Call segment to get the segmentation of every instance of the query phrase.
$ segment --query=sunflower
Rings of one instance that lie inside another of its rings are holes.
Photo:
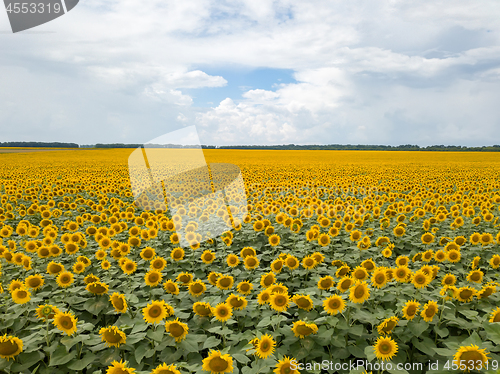
[[[493,234],[487,233],[482,233],[480,237],[480,242],[482,246],[494,243],[494,239],[492,235]]]
[[[344,292],[348,290],[354,283],[355,281],[350,277],[344,277],[340,279],[337,284],[337,289],[342,292]]]
[[[412,282],[415,287],[415,288],[420,289],[427,287],[431,281],[431,279],[430,275],[421,270],[417,270],[413,275],[412,278]]]
[[[258,267],[260,262],[256,256],[248,256],[244,258],[244,264],[246,269],[248,270],[252,270]]]
[[[40,289],[44,284],[44,279],[42,275],[38,274],[33,274],[35,275],[28,276],[25,280],[24,285],[28,288],[32,288],[30,289],[36,290]]]
[[[453,249],[447,252],[447,258],[451,263],[455,263],[459,262],[461,258],[461,254],[459,250]]]
[[[245,295],[249,295],[251,292],[253,288],[253,284],[251,282],[247,281],[241,281],[237,286],[237,291],[242,294]]]
[[[482,288],[482,290],[477,293],[477,298],[480,299],[488,297],[492,294],[496,292],[496,286],[492,285],[486,285],[486,286]]]
[[[261,337],[257,342],[255,347],[256,353],[257,356],[263,359],[265,359],[272,355],[275,350],[276,343],[272,336],[268,334],[262,336]]]
[[[491,312],[489,322],[492,323],[500,322],[500,307],[497,307],[496,309]]]
[[[344,264],[337,269],[335,275],[337,278],[341,278],[347,276],[351,270],[350,267]]]
[[[362,234],[361,231],[358,230],[354,230],[350,232],[350,240],[353,242],[358,241],[361,237]]]
[[[174,261],[180,261],[184,259],[185,253],[183,249],[179,247],[175,248],[171,251],[170,256]]]
[[[70,287],[71,285],[74,281],[74,276],[71,272],[63,271],[57,276],[56,281],[59,287],[64,288]]]
[[[225,322],[231,318],[232,314],[232,307],[226,303],[218,303],[215,308],[212,308],[212,313],[217,320],[223,322]]]
[[[137,264],[136,262],[126,258],[121,267],[122,270],[125,274],[130,275],[134,273],[137,269]]]
[[[24,304],[31,300],[31,294],[28,289],[23,286],[14,290],[11,294],[13,301],[17,304]]]
[[[325,277],[320,278],[317,284],[317,287],[322,290],[328,290],[334,286],[334,281],[333,277],[329,276],[325,276]]]
[[[64,271],[65,268],[64,267],[61,263],[57,263],[53,261],[47,265],[47,273],[51,275],[56,275]]]
[[[186,338],[189,329],[187,324],[180,322],[178,318],[173,321],[166,321],[165,324],[165,330],[174,338],[176,342],[180,342]]]
[[[258,294],[257,299],[259,304],[262,305],[269,302],[271,297],[271,292],[265,289],[266,290],[263,290]]]
[[[395,261],[396,265],[399,266],[408,266],[409,262],[409,258],[406,256],[398,256],[398,257]]]
[[[212,308],[209,303],[205,302],[195,302],[193,305],[193,310],[195,314],[201,317],[211,316],[212,314]]]
[[[228,290],[232,288],[234,283],[234,279],[232,276],[228,275],[222,275],[217,279],[216,283],[216,287],[217,287],[222,290]]]
[[[500,264],[500,255],[495,254],[495,255],[492,256],[489,263],[492,268],[495,269],[499,268]]]
[[[254,248],[250,247],[245,247],[241,250],[240,255],[243,259],[248,256],[256,256],[256,252]]]
[[[330,235],[323,233],[324,234],[320,234],[317,239],[319,245],[323,247],[327,246],[330,244],[331,240]]]
[[[468,346],[460,346],[453,358],[454,358],[454,363],[460,367],[466,366],[464,371],[468,372],[471,370],[475,370],[480,371],[485,368],[489,358],[488,355],[490,354],[484,349],[479,349],[479,347],[475,345]]]
[[[273,261],[270,266],[272,272],[273,271],[275,273],[280,273],[283,267],[284,263],[284,261],[280,259],[277,259]]]
[[[145,274],[144,279],[146,285],[152,287],[154,287],[159,286],[157,285],[161,283],[163,277],[162,276],[161,272],[156,270],[151,269]]]
[[[123,363],[121,359],[119,363],[118,361],[113,361],[110,366],[108,366],[106,373],[107,374],[134,374],[136,369],[132,368],[127,368],[126,363],[127,362]]]
[[[35,311],[36,313],[36,317],[39,319],[46,321],[46,320],[54,318],[55,314],[59,313],[60,311],[58,308],[50,304],[46,304],[42,305],[39,305]]]
[[[446,253],[442,250],[439,250],[434,253],[434,259],[438,262],[443,262],[447,257]]]
[[[308,311],[312,309],[314,305],[309,295],[294,295],[291,300],[291,301],[297,305],[299,309],[307,310]]]
[[[286,293],[272,293],[269,299],[269,302],[272,309],[276,311],[281,312],[286,311],[289,306],[289,301],[290,299],[288,294]]]
[[[338,313],[342,313],[345,309],[346,306],[344,300],[338,295],[332,295],[323,301],[323,305],[324,309],[328,314],[333,315],[337,314]]]
[[[294,333],[295,336],[301,338],[299,339],[304,339],[306,336],[317,333],[318,329],[317,325],[313,323],[308,323],[300,320],[295,322],[294,321],[292,328],[291,328]]]
[[[396,342],[392,338],[388,337],[379,337],[373,347],[375,355],[378,359],[387,360],[391,360],[396,354],[398,350],[398,346]]]
[[[240,310],[245,309],[248,303],[248,302],[245,297],[239,296],[232,293],[226,300],[226,303],[230,305],[233,309]]]
[[[125,295],[115,292],[110,297],[110,301],[115,309],[115,311],[121,313],[125,313],[127,310],[127,304],[126,300]]]
[[[20,354],[23,350],[23,341],[16,337],[5,334],[6,335],[0,336],[0,357],[8,360]]]
[[[280,283],[274,284],[268,288],[271,294],[276,293],[288,293],[288,287],[284,286],[280,281]]]
[[[172,307],[162,300],[157,301],[153,301],[146,306],[142,309],[143,315],[143,319],[148,323],[159,323],[164,319],[174,314]]]
[[[100,278],[92,274],[88,274],[84,279],[84,283],[88,285],[89,284],[94,282],[98,282],[100,279]]]
[[[381,288],[387,284],[388,280],[387,274],[385,268],[379,268],[373,272],[371,279],[372,285],[378,288]]]
[[[53,323],[60,331],[64,332],[68,335],[71,335],[77,331],[77,323],[78,321],[71,312],[60,312],[55,314]]]
[[[456,276],[450,273],[444,276],[441,282],[442,285],[445,286],[451,286],[455,285],[456,281]]]
[[[158,366],[154,369],[152,370],[151,374],[181,374],[181,373],[177,368],[175,365],[171,364],[172,365],[167,365],[166,363],[162,363],[162,364]]]
[[[221,354],[221,351],[210,350],[209,356],[202,360],[203,365],[202,368],[203,370],[208,371],[212,374],[232,373],[233,369],[233,362],[232,357],[228,354]]]
[[[206,287],[202,280],[192,281],[188,286],[188,289],[190,294],[195,297],[201,296],[206,290]]]
[[[393,316],[393,317],[386,318],[384,321],[377,326],[377,330],[380,335],[386,335],[391,334],[393,329],[398,325],[399,320],[397,317]]]
[[[285,260],[285,264],[290,270],[294,270],[298,268],[300,263],[299,264],[299,260],[296,257],[292,255],[288,255]]]
[[[201,255],[201,260],[206,264],[211,264],[215,259],[216,258],[215,253],[209,250],[205,250]]]
[[[435,316],[438,311],[438,304],[434,301],[428,301],[424,306],[422,311],[420,315],[426,322],[431,322],[434,316]]]
[[[226,262],[228,266],[232,267],[236,267],[240,262],[239,258],[235,255],[233,254],[229,254],[226,259]]]
[[[370,298],[370,291],[367,283],[363,281],[357,281],[349,288],[350,292],[349,299],[354,303],[362,303]]]
[[[302,265],[305,269],[310,270],[317,266],[318,264],[318,262],[311,256],[305,256],[302,261]]]
[[[370,258],[371,259],[364,260],[361,264],[361,265],[364,269],[370,273],[376,270],[377,267],[376,266],[375,262]]]
[[[483,279],[484,273],[480,270],[471,270],[468,274],[466,279],[470,282],[479,283],[481,283]]]
[[[408,320],[412,320],[416,315],[418,312],[420,305],[420,303],[419,303],[414,300],[408,300],[402,310],[404,318]]]
[[[480,256],[476,256],[476,258],[475,256],[471,263],[472,270],[475,270],[479,265],[480,260],[481,262],[481,258]]]
[[[111,267],[111,263],[107,260],[103,260],[101,263],[101,267],[103,270],[107,270]]]
[[[99,281],[87,284],[86,289],[89,292],[96,295],[102,295],[107,293],[109,288],[109,286],[105,283]]]
[[[368,272],[365,268],[361,266],[357,266],[353,271],[352,274],[351,274],[354,280],[362,281],[368,278]]]
[[[300,372],[296,369],[297,367],[297,360],[293,358],[287,357],[289,356],[284,356],[283,359],[279,360],[275,367],[274,372],[276,374],[300,374]]]
[[[275,234],[269,236],[268,241],[271,246],[274,247],[278,245],[279,245],[281,239],[279,235]]]
[[[99,334],[101,335],[102,342],[105,342],[108,347],[115,346],[113,347],[118,347],[122,344],[126,344],[126,334],[115,326],[107,326],[109,327],[104,327],[99,330]]]
[[[434,242],[435,240],[435,236],[430,233],[426,232],[428,233],[425,233],[421,236],[421,240],[423,244],[430,244]]]
[[[166,261],[163,257],[157,256],[155,258],[151,260],[150,264],[150,268],[158,271],[162,271],[165,267],[166,265]]]
[[[476,296],[477,291],[473,288],[472,288],[468,286],[465,287],[457,288],[454,293],[454,297],[460,301],[463,302],[468,302],[472,301],[473,297]]]
[[[154,248],[149,247],[145,247],[140,253],[140,257],[145,260],[148,261],[152,259],[156,256],[156,252]]]
[[[273,272],[269,272],[261,275],[260,285],[264,288],[267,288],[274,284],[276,282],[276,278]]]

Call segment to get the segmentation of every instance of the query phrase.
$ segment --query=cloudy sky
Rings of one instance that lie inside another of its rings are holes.
[[[84,144],[124,142],[141,143],[186,126],[197,125],[201,143],[219,145],[244,144],[417,144],[421,146],[436,144],[473,146],[500,144],[500,3],[496,0],[382,0],[378,1],[338,0],[333,1],[269,0],[194,0],[182,1],[160,0],[80,0],[80,4],[66,15],[34,29],[12,34],[6,12],[0,11],[0,141],[60,141]]]

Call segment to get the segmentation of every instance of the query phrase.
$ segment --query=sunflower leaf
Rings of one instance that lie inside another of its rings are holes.
[[[211,336],[204,342],[203,349],[207,349],[215,347],[219,345],[221,341],[221,340],[216,338],[212,336]]]

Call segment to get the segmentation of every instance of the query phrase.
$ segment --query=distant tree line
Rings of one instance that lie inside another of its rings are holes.
[[[435,145],[423,147],[408,144],[395,146],[387,145],[353,145],[349,144],[345,145],[340,144],[322,145],[301,145],[290,144],[286,145],[243,145],[223,146],[201,145],[201,149],[230,149],[253,150],[368,150],[391,151],[469,151],[500,152],[500,145],[474,147]],[[79,145],[75,143],[45,142],[0,142],[0,147],[53,148],[136,148],[143,147],[145,144],[125,144],[121,143],[105,144],[100,143],[93,145]],[[146,148],[198,148],[198,145],[160,144],[147,144]]]
[[[252,149],[267,150],[372,150],[395,151],[489,151],[500,151],[500,145],[486,146],[477,147],[457,146],[433,145],[431,146],[421,147],[417,145],[409,145],[411,144],[397,146],[383,145],[353,145],[349,144],[345,145],[338,144],[326,145],[301,145],[290,144],[286,145],[271,145],[269,146],[257,145],[225,146],[216,147],[219,149],[243,149],[248,150]]]
[[[75,143],[48,142],[0,142],[0,147],[11,147],[34,148],[79,148],[79,145]]]

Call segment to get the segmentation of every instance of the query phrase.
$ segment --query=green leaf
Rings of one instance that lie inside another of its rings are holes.
[[[453,357],[455,354],[457,352],[450,349],[444,348],[433,348],[433,349],[438,355],[449,358],[449,357]]]
[[[246,355],[239,353],[237,353],[232,355],[233,358],[240,363],[245,364],[249,362],[250,360]]]
[[[198,347],[198,343],[192,339],[188,338],[190,337],[188,333],[187,338],[182,341],[179,344],[180,347],[188,351],[189,352],[197,352],[199,351]]]
[[[221,342],[221,340],[216,338],[212,336],[211,336],[204,342],[203,349],[207,349],[212,348],[218,346]]]
[[[440,327],[436,325],[434,328],[435,332],[442,338],[444,338],[449,335],[449,331],[446,327],[440,328]]]
[[[164,330],[163,326],[159,326],[161,327],[156,329],[158,330],[150,330],[147,332],[147,336],[153,340],[158,342],[162,341],[164,333],[165,330]]]
[[[373,346],[367,345],[369,346],[365,347],[364,352],[365,355],[367,360],[370,362],[376,359],[375,351],[374,350]]]
[[[420,320],[420,321],[412,323],[408,323],[408,325],[407,326],[411,333],[416,337],[420,336],[428,327],[429,326],[428,323],[423,320]]]
[[[68,353],[65,346],[64,345],[60,345],[54,352],[51,356],[50,358],[50,362],[49,366],[56,366],[63,365],[67,363],[73,359],[76,355],[76,351],[71,351]]]
[[[109,303],[101,299],[97,299],[93,298],[88,300],[84,303],[84,306],[85,310],[86,310],[94,315],[98,315],[107,306],[109,306]]]
[[[359,358],[363,358],[365,357],[365,353],[364,352],[360,347],[356,346],[353,346],[351,345],[347,347],[348,351],[354,356]]]
[[[362,324],[352,326],[349,330],[349,333],[353,335],[360,336],[364,333],[363,332],[364,328]]]
[[[496,344],[500,345],[500,324],[496,323],[492,323],[484,322],[483,327],[486,333],[487,333],[486,337]]]
[[[258,323],[256,327],[259,328],[266,327],[270,325],[271,323],[271,319],[269,317],[265,317]]]
[[[146,353],[150,348],[149,344],[140,344],[135,350],[134,354],[135,360],[136,358],[137,363],[141,363],[142,360],[146,354]]]
[[[135,323],[133,328],[131,332],[131,334],[133,334],[137,332],[141,332],[146,330],[148,327],[148,323],[147,325],[144,321],[140,321],[140,322]]]
[[[478,314],[478,312],[473,310],[465,309],[463,310],[459,310],[459,314],[460,313],[466,317],[470,319],[471,319],[477,316]]]
[[[68,369],[80,371],[84,369],[91,363],[95,360],[96,356],[94,353],[88,352],[84,357],[75,361],[67,366]]]

